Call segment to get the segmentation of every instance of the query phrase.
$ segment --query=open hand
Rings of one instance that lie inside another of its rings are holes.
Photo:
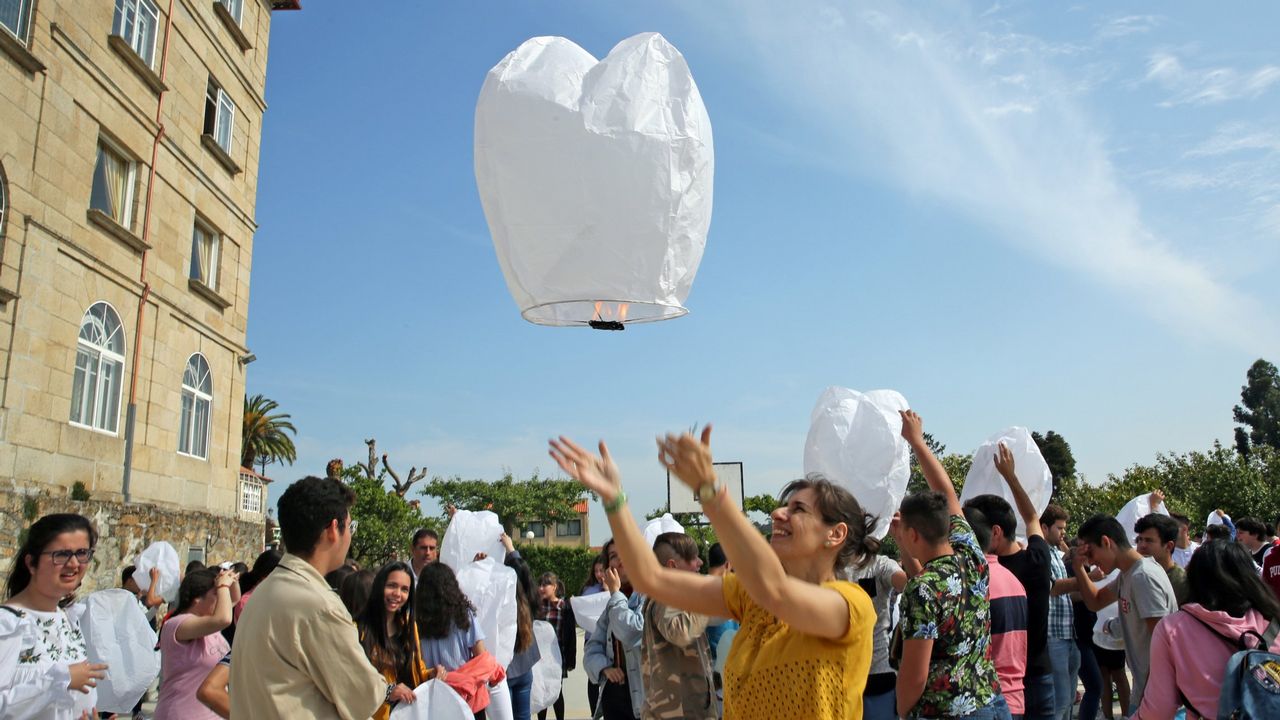
[[[1164,501],[1166,497],[1162,490],[1157,489],[1150,493],[1149,500],[1150,507],[1153,511]]]
[[[604,573],[604,586],[606,591],[610,594],[619,592],[622,584],[617,570],[613,568],[607,568]]]
[[[657,438],[659,462],[669,471],[691,489],[695,491],[704,486],[715,482],[716,478],[710,447],[711,428],[709,424],[702,429],[699,439],[687,432],[679,435],[671,434]]]
[[[1016,479],[1014,455],[1004,442],[1000,442],[997,447],[994,458],[995,467],[1002,477],[1009,481]]]
[[[607,504],[615,500],[621,489],[620,474],[603,441],[599,442],[599,455],[594,454],[564,436],[549,441],[549,453],[563,471],[570,475],[588,490],[596,494]]]
[[[106,664],[94,664],[87,661],[69,665],[70,680],[68,689],[87,694],[91,688],[96,687],[98,681],[106,677],[106,671],[108,667]]]

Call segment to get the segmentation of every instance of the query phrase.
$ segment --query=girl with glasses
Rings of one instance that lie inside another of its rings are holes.
[[[89,663],[79,624],[84,604],[61,610],[59,603],[78,589],[91,561],[98,536],[87,518],[73,514],[51,514],[38,519],[29,529],[27,539],[13,560],[6,588],[6,602],[0,606],[0,717],[33,717],[67,720],[95,717],[96,683],[106,676],[107,665]]]

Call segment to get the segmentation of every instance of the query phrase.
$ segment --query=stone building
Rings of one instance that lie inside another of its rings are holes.
[[[240,469],[240,433],[246,366],[254,357],[245,345],[269,31],[273,10],[298,9],[298,0],[0,0],[0,577],[6,576],[22,528],[40,514],[77,509],[95,518],[104,539],[91,571],[93,585],[114,584],[119,569],[150,541],[169,540],[183,556],[251,560],[261,549],[266,494],[263,477]]]

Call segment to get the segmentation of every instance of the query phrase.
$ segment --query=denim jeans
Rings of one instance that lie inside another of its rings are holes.
[[[507,678],[513,720],[530,720],[530,697],[533,678],[533,672],[528,672],[522,675]]]
[[[1054,720],[1055,703],[1054,682],[1054,677],[1052,673],[1036,676],[1027,676],[1024,680],[1024,720]]]
[[[1003,695],[997,694],[985,707],[981,708],[970,714],[962,716],[962,720],[1013,720],[1006,701]],[[912,715],[913,720],[932,720],[926,717]]]
[[[1056,720],[1071,720],[1075,697],[1077,675],[1081,664],[1080,652],[1074,639],[1051,639],[1047,642],[1053,669],[1055,716]]]
[[[1077,720],[1096,720],[1100,707],[1103,682],[1101,671],[1093,651],[1092,638],[1077,638],[1076,642],[1080,658],[1079,677],[1084,687],[1084,692],[1079,710],[1076,716]]]
[[[863,695],[863,720],[897,720],[896,703],[896,692],[892,689],[887,692],[877,695]]]
[[[965,720],[1011,720],[1010,711],[1003,695],[996,695],[990,703],[985,707],[969,715],[965,716]]]

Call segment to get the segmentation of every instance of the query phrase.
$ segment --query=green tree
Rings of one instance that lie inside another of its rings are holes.
[[[551,521],[557,518],[573,518],[578,516],[574,506],[586,499],[586,491],[574,480],[539,478],[537,474],[526,480],[518,480],[508,471],[500,480],[494,481],[434,478],[421,491],[422,495],[436,498],[442,506],[452,505],[459,509],[474,511],[489,510],[497,514],[506,532],[514,538],[521,522],[536,521]]]
[[[1033,432],[1032,437],[1045,460],[1051,472],[1053,487],[1055,496],[1061,482],[1076,475],[1076,462],[1070,447],[1064,437],[1050,429],[1046,434],[1042,435],[1038,432]]]
[[[441,533],[444,525],[439,519],[422,517],[417,501],[407,501],[385,486],[386,472],[371,477],[361,464],[341,469],[341,479],[355,491],[356,499],[351,509],[351,516],[358,524],[357,531],[353,537],[349,556],[365,567],[375,570],[383,564],[392,560],[409,558],[411,536],[420,528],[429,527]]]
[[[955,487],[957,494],[961,492],[972,464],[972,456],[952,453],[938,456],[940,461]],[[907,490],[908,494],[929,490],[928,485],[913,454],[912,458],[911,471]]]
[[[1280,450],[1280,373],[1275,365],[1263,359],[1257,359],[1247,372],[1247,381],[1241,390],[1242,405],[1236,405],[1233,409],[1234,420],[1242,426],[1235,428],[1236,449],[1242,456],[1249,456],[1252,447],[1265,445]]]
[[[252,468],[257,462],[265,475],[265,466],[270,463],[281,463],[292,464],[296,459],[296,449],[289,433],[296,434],[296,430],[290,420],[291,414],[276,412],[279,403],[258,394],[251,397],[245,397],[243,410],[241,467]]]
[[[1248,515],[1270,519],[1280,514],[1280,452],[1266,446],[1256,447],[1247,458],[1216,443],[1210,451],[1158,455],[1153,465],[1133,465],[1118,475],[1111,475],[1100,485],[1092,485],[1071,477],[1060,487],[1055,500],[1072,514],[1071,527],[1098,513],[1113,515],[1132,498],[1161,488],[1166,494],[1166,506],[1173,512],[1183,513],[1191,519],[1193,529],[1200,529],[1211,512],[1220,508],[1233,517]]]

